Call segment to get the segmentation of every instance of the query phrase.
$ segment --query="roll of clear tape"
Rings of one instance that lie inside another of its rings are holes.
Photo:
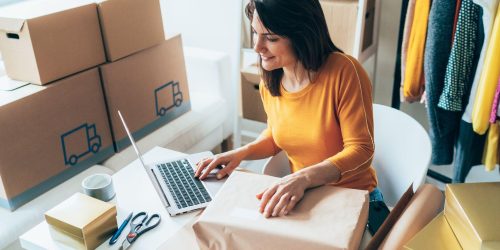
[[[82,186],[84,193],[90,196],[106,202],[114,198],[115,194],[111,175],[106,174],[94,174],[85,178],[82,182]]]

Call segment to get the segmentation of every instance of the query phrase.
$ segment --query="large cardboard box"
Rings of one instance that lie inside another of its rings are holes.
[[[267,116],[265,112],[259,90],[260,77],[259,73],[259,69],[257,65],[251,65],[241,70],[241,82],[242,104],[243,117],[247,119],[258,121],[265,123],[267,122]]]
[[[69,75],[95,66],[105,61],[104,47],[102,41],[97,11],[97,5],[89,0],[41,0],[37,1],[24,1],[0,9],[0,46],[7,74],[10,78],[37,84],[44,84]]]
[[[57,241],[64,243],[68,243],[69,247],[73,249],[86,249],[88,250],[95,249],[112,235],[117,228],[117,210],[114,204],[107,203],[89,196],[79,193],[77,193],[72,196],[55,207],[45,213],[45,219],[50,226],[49,228],[52,238]]]
[[[362,26],[359,34],[360,40],[360,46],[362,51],[374,44],[373,36],[375,31],[375,0],[366,0],[366,8],[363,14],[363,20],[358,20],[358,11],[360,7],[360,0],[321,0],[320,3],[322,7],[328,27],[329,32],[333,42],[347,54],[354,55],[355,38],[358,24]]]
[[[116,150],[120,151],[131,144],[129,140],[117,113],[120,109],[136,141],[158,128],[187,112],[191,109],[181,36],[177,35],[165,41],[158,45],[114,62],[103,65],[100,68],[103,86],[106,97],[112,131]]]
[[[454,184],[447,184],[445,191],[445,203],[444,214],[461,246],[465,249],[500,249],[500,182],[494,183],[476,183]]]
[[[254,196],[280,179],[275,177],[234,171],[211,203],[193,226],[200,249],[301,249],[358,249],[360,241],[365,229],[368,215],[368,191],[350,189],[328,186],[324,186],[308,190],[302,200],[297,204],[292,213],[284,217],[266,218],[258,212],[259,200]]]
[[[4,144],[0,148],[0,205],[12,210],[18,207],[89,167],[107,158],[113,154],[112,142],[98,70],[95,68],[57,81],[47,86],[28,85],[12,91],[0,91],[0,141]]]
[[[151,47],[160,43],[165,39],[159,0],[98,0],[98,6],[99,16],[106,52],[106,57],[109,62],[114,61],[144,49]]]

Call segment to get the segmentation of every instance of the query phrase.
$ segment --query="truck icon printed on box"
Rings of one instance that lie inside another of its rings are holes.
[[[77,164],[78,160],[89,153],[97,153],[102,145],[101,138],[97,133],[95,124],[89,125],[86,123],[65,133],[61,136],[61,140],[64,157],[65,165],[73,165]]]
[[[156,116],[164,116],[168,110],[174,107],[178,107],[182,104],[183,100],[183,96],[179,86],[179,81],[171,81],[155,89],[155,100]]]

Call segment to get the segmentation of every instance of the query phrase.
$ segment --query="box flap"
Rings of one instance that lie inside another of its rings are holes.
[[[25,22],[25,19],[19,18],[0,17],[0,30],[7,32],[13,32],[17,33],[20,32]]]
[[[25,20],[47,15],[65,10],[74,8],[82,6],[89,4],[96,4],[91,0],[40,0],[36,1],[24,1],[17,3],[13,4],[0,8],[0,18],[8,18],[23,19]]]
[[[378,249],[381,244],[394,225],[398,220],[410,202],[414,194],[413,187],[413,183],[411,183],[407,190],[402,196],[390,213],[381,226],[370,241],[368,245],[365,249],[369,250],[374,249]]]

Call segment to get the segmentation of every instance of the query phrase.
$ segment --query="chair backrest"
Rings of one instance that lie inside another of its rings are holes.
[[[431,143],[428,135],[425,129],[413,118],[401,111],[390,107],[376,104],[373,105],[374,113],[375,153],[372,164],[376,170],[378,179],[378,186],[384,196],[385,202],[389,205],[394,206],[402,195],[413,182],[415,191],[424,183],[426,174],[430,163],[431,155]]]
[[[372,164],[377,171],[378,183],[378,187],[381,191],[384,197],[385,202],[390,206],[394,206],[402,195],[407,189],[411,183],[414,183],[414,191],[423,184],[431,158],[431,145],[429,137],[424,128],[413,118],[401,111],[383,105],[373,104],[374,111],[375,153]],[[269,175],[280,177],[290,173],[289,162],[285,152],[283,151],[268,160],[264,166],[262,173]]]

